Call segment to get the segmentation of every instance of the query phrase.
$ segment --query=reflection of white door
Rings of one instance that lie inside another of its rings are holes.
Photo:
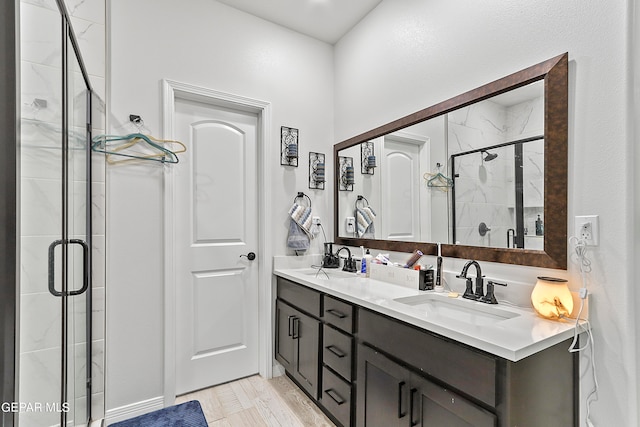
[[[385,136],[381,172],[382,191],[381,196],[382,203],[381,222],[381,234],[383,239],[410,241],[425,241],[421,231],[428,223],[428,218],[421,218],[429,213],[428,207],[421,206],[422,194],[421,186],[422,178],[421,173],[422,165],[427,165],[425,144],[426,138],[416,138],[399,133]]]
[[[175,137],[186,144],[188,149],[175,167],[175,220],[176,334],[176,395],[258,373],[258,258],[252,261],[242,255],[256,250],[258,246],[257,163],[256,159],[258,120],[257,115],[176,98],[175,105]]]

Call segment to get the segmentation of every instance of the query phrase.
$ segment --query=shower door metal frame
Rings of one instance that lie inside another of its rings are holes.
[[[92,237],[92,175],[91,152],[92,126],[92,104],[93,90],[66,7],[63,0],[56,0],[61,15],[62,25],[61,41],[62,45],[62,205],[62,239],[51,243],[49,263],[50,273],[50,292],[55,296],[61,298],[62,309],[61,358],[61,380],[60,401],[61,405],[68,403],[68,348],[69,298],[86,292],[86,346],[86,423],[91,421],[92,373]],[[68,221],[69,179],[68,161],[69,143],[69,63],[71,55],[75,55],[86,89],[86,139],[85,144],[86,178],[86,219],[85,242],[78,239],[69,239]],[[67,266],[69,245],[80,244],[83,248],[83,287],[79,290],[68,290]],[[62,291],[56,291],[51,278],[53,266],[53,249],[60,244],[62,248]],[[60,426],[67,426],[67,411],[60,411]],[[72,53],[68,50],[71,43]],[[76,425],[78,420],[73,420]]]
[[[489,146],[471,150],[450,155],[451,172],[454,183],[451,190],[451,222],[452,226],[451,228],[452,238],[451,243],[456,244],[456,201],[455,196],[456,188],[455,181],[459,176],[455,170],[455,158],[458,157],[475,153],[479,153],[486,151],[513,145],[516,146],[526,143],[544,139],[544,135],[538,135],[536,136],[530,137]],[[521,220],[519,229],[522,236],[524,235],[524,226]],[[522,192],[522,182],[520,185],[520,192]],[[524,212],[523,211],[522,207],[520,207],[520,213]],[[524,236],[521,241],[524,243]],[[519,178],[523,178],[521,174]],[[522,203],[522,198],[519,199]]]
[[[3,255],[0,259],[0,312],[2,316],[0,323],[0,341],[2,345],[0,352],[0,404],[16,402],[17,396],[18,340],[17,336],[18,316],[19,251],[18,228],[18,176],[19,94],[19,51],[17,46],[19,26],[19,11],[18,0],[0,2],[0,69],[0,128],[5,139],[3,145],[3,154],[0,158],[0,207],[0,251]],[[15,414],[9,411],[0,411],[0,426],[10,426],[14,425]]]

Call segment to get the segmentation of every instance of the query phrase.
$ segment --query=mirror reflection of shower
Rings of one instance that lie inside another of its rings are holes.
[[[481,150],[481,154],[484,155],[486,154],[487,155],[483,157],[483,161],[489,162],[497,158],[498,156],[498,154],[494,153],[493,154],[488,152],[488,151],[483,150],[482,152]]]
[[[533,232],[538,214],[543,221],[544,205],[544,139],[540,134],[523,139],[476,148],[450,155],[451,172],[455,183],[451,191],[451,204],[452,240],[461,244],[476,246],[542,250],[544,242],[544,235],[536,236]]]
[[[478,232],[481,237],[487,237],[487,246],[491,247],[491,229],[485,222],[481,222],[478,227]]]

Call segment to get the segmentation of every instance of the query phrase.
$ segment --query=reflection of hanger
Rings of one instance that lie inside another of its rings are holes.
[[[178,141],[157,139],[153,137],[139,133],[135,133],[127,135],[99,135],[93,138],[92,150],[107,154],[107,161],[112,164],[138,160],[149,160],[164,163],[178,163],[177,153],[181,153],[186,151],[186,146],[182,143]],[[170,150],[164,146],[166,144],[174,144],[179,146],[177,151]],[[114,160],[112,156],[118,156],[123,157],[126,159]],[[137,151],[132,148],[140,149]]]
[[[437,163],[437,173],[425,173],[424,178],[427,182],[426,183],[427,187],[436,188],[440,189],[443,191],[447,191],[447,189],[453,187],[453,180],[440,172],[442,165],[439,163]]]

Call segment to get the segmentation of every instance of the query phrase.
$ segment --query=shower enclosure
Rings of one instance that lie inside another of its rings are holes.
[[[21,92],[20,143],[19,244],[20,250],[19,341],[18,393],[15,400],[21,407],[15,414],[20,427],[64,425],[86,425],[91,421],[92,377],[92,170],[90,145],[92,128],[92,88],[64,2],[57,0],[57,10],[42,8],[33,13],[30,5],[22,4],[24,15],[39,13],[37,25],[23,17],[21,32]],[[44,43],[37,44],[30,40],[37,31]]]
[[[453,241],[469,245],[491,247],[542,250],[543,235],[535,232],[536,219],[544,215],[544,136],[534,136],[527,138],[463,152],[451,155],[451,167],[454,183],[451,193],[452,227],[452,235]]]

